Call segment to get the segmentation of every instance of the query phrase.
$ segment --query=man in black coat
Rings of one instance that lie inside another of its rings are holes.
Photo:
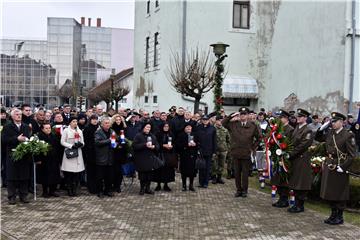
[[[11,122],[10,122],[4,126],[2,137],[2,141],[6,146],[6,166],[7,184],[8,196],[9,204],[16,204],[16,190],[19,189],[19,196],[22,203],[28,203],[27,197],[28,191],[28,183],[30,178],[30,174],[32,163],[28,158],[21,159],[15,162],[12,156],[12,149],[14,149],[21,143],[26,141],[30,136],[30,130],[28,125],[22,123],[22,112],[18,109],[14,109],[11,113]]]
[[[136,116],[139,114],[135,113],[130,113],[130,116],[127,117],[126,122],[127,127],[125,129],[125,137],[129,140],[133,141],[135,137],[141,130],[141,124],[138,122],[136,122]]]
[[[196,134],[197,135],[199,142],[199,147],[202,154],[206,162],[206,168],[204,169],[200,169],[199,172],[199,187],[203,188],[207,188],[209,180],[211,167],[211,163],[213,155],[216,153],[217,148],[216,131],[215,127],[210,125],[210,118],[206,115],[205,114],[202,118],[202,122],[196,129],[195,135]]]
[[[113,194],[111,190],[113,167],[113,153],[114,155],[113,149],[117,146],[112,146],[114,143],[111,142],[111,136],[114,132],[111,128],[110,118],[104,116],[101,122],[101,126],[95,133],[95,142],[96,164],[96,173],[97,189],[98,197],[101,198],[103,197],[103,194],[112,198]],[[105,187],[103,190],[103,180]],[[117,141],[115,144],[118,145]]]
[[[65,125],[69,125],[71,114],[70,115],[71,109],[70,105],[66,104],[62,107],[64,107],[63,110],[62,116],[63,118],[63,122]]]

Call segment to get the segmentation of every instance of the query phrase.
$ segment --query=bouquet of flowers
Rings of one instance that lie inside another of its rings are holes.
[[[292,144],[289,137],[284,135],[284,126],[280,119],[272,119],[270,122],[270,129],[267,134],[265,141],[265,154],[267,166],[266,171],[267,172],[265,176],[270,178],[274,174],[279,174],[281,181],[288,182],[289,178],[290,170],[289,152],[291,152],[293,148]]]
[[[45,155],[45,157],[50,149],[50,145],[44,141],[40,140],[36,135],[28,139],[24,142],[20,143],[15,149],[12,149],[12,157],[14,161],[18,161],[24,158],[32,156]]]
[[[315,156],[311,158],[311,165],[313,172],[315,175],[321,172],[322,163],[325,161],[325,157],[317,156]]]

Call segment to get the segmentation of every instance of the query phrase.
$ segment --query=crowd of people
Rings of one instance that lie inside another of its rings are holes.
[[[130,163],[134,164],[140,183],[139,195],[152,194],[156,191],[172,191],[170,183],[175,182],[176,170],[181,174],[182,190],[195,192],[194,179],[198,175],[198,188],[208,188],[209,184],[225,184],[223,178],[235,178],[236,188],[235,197],[248,197],[248,179],[254,167],[252,155],[258,150],[263,150],[264,137],[269,127],[269,118],[280,118],[285,127],[284,134],[291,138],[295,149],[289,154],[292,165],[292,174],[288,183],[282,183],[275,175],[271,182],[278,186],[279,200],[272,206],[281,208],[289,206],[288,201],[289,188],[295,191],[296,203],[287,210],[292,213],[303,212],[307,193],[311,188],[312,177],[308,147],[315,141],[326,141],[329,157],[329,168],[324,172],[321,190],[321,196],[325,199],[331,201],[332,213],[325,223],[338,224],[343,222],[342,214],[348,195],[348,174],[342,174],[349,166],[356,153],[360,150],[360,121],[355,121],[352,115],[345,116],[340,113],[332,113],[327,117],[312,115],[304,109],[292,111],[265,112],[264,108],[256,113],[243,106],[237,112],[226,115],[223,109],[218,113],[205,114],[201,111],[193,113],[183,108],[174,106],[165,112],[157,110],[150,113],[144,110],[126,109],[120,108],[118,112],[105,112],[100,104],[83,112],[79,111],[67,104],[48,110],[41,106],[34,109],[24,103],[21,107],[8,109],[1,108],[1,168],[2,186],[7,188],[9,204],[16,204],[17,190],[21,202],[28,203],[27,194],[35,190],[32,183],[35,177],[37,183],[42,185],[42,194],[44,198],[59,197],[59,189],[65,190],[70,197],[78,196],[80,185],[84,185],[91,194],[97,194],[98,198],[113,197],[115,192],[120,193],[123,179],[123,166]],[[27,157],[19,161],[13,161],[12,152],[20,143],[25,142],[34,135],[51,146],[48,154],[36,156],[34,160]],[[199,157],[203,160],[204,167],[197,167]],[[347,156],[340,164],[339,152]],[[36,175],[34,176],[33,165],[35,161]],[[156,187],[152,190],[151,182],[156,183]],[[333,184],[339,187],[334,189]]]

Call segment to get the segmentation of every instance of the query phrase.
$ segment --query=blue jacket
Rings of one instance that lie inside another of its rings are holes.
[[[208,125],[206,127],[202,124],[200,124],[196,129],[196,134],[198,138],[201,152],[205,156],[212,156],[215,152],[216,154],[217,145],[216,134],[216,130],[214,126]]]

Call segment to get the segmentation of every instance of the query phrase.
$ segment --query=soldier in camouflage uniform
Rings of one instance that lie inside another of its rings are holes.
[[[212,183],[215,184],[217,183],[224,184],[224,182],[222,179],[222,175],[224,168],[224,164],[228,154],[227,155],[230,145],[230,135],[227,129],[222,126],[222,117],[217,115],[215,124],[217,140],[217,150],[216,154],[213,158],[212,171]]]

